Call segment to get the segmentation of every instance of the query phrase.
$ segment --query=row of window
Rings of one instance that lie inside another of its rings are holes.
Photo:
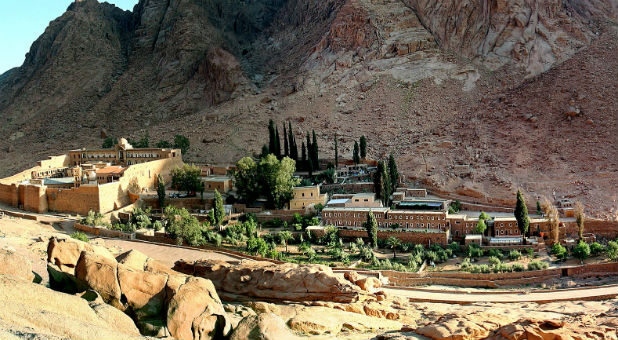
[[[346,213],[329,212],[324,213],[324,217],[345,217],[362,218],[366,218],[366,213],[344,212]],[[426,219],[424,215],[413,215],[405,214],[407,215],[400,214],[398,215],[388,215],[388,220],[414,220],[416,216],[416,220],[422,220]],[[431,220],[446,220],[446,216],[442,216],[442,218],[439,216],[426,216],[428,221]],[[378,214],[373,215],[378,219],[382,218],[382,215]]]
[[[419,228],[445,228],[447,224],[443,223],[426,223],[428,224],[422,223],[407,223],[400,227],[412,228],[414,227]],[[335,226],[347,226],[362,227],[364,222],[360,222],[356,221],[354,222],[350,221],[326,220],[326,224],[331,224]],[[378,222],[378,227],[390,227],[389,223]]]

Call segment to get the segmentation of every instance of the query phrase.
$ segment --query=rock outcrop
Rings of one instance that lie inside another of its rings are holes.
[[[4,249],[0,249],[0,274],[8,275],[18,279],[31,282],[35,279],[35,275],[32,271],[32,265],[30,261],[26,258],[11,251]]]
[[[270,299],[282,301],[317,301],[354,302],[366,298],[368,294],[346,280],[334,274],[329,267],[318,265],[274,264],[269,262],[257,261],[244,261],[237,265],[232,265],[223,261],[205,260],[194,262],[186,262],[181,260],[175,263],[174,270],[187,274],[205,278],[211,280],[219,292],[240,295],[257,298]]]
[[[49,260],[59,264],[47,263],[50,274],[50,282],[57,282],[51,287],[72,293],[90,290],[95,292],[99,299],[132,317],[141,332],[146,335],[161,336],[169,335],[182,340],[200,340],[220,338],[229,335],[232,327],[212,282],[203,278],[190,277],[172,270],[139,252],[131,251],[124,253],[115,258],[94,251],[89,245],[69,240],[63,241],[51,238]],[[74,254],[79,249],[83,249],[75,262]],[[57,277],[64,281],[58,282]]]
[[[90,302],[80,297],[66,294],[55,291],[38,284],[30,283],[1,274],[0,276],[0,338],[64,339],[141,339],[140,333],[130,317],[117,309],[104,303]]]
[[[242,319],[234,329],[230,336],[230,340],[273,340],[284,339],[295,340],[300,338],[293,333],[285,324],[285,323],[281,317],[272,313],[260,313],[262,314],[248,316]]]

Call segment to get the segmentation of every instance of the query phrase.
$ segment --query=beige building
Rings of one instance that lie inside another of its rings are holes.
[[[123,138],[121,138],[118,143],[113,148],[107,149],[82,149],[69,151],[69,165],[76,166],[85,163],[108,163],[112,165],[119,165],[126,166],[143,163],[151,161],[170,158],[181,157],[181,149],[153,148],[144,148],[136,149]]]
[[[320,185],[312,186],[297,187],[293,188],[293,197],[289,203],[289,208],[293,210],[297,210],[304,209],[313,205],[320,204],[326,205],[328,197],[328,194],[320,194]]]
[[[214,192],[216,189],[220,193],[224,194],[232,190],[232,178],[225,176],[205,176],[207,177],[202,177],[202,181],[204,186],[204,192]]]

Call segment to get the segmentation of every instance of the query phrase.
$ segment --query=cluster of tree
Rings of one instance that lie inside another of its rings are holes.
[[[262,195],[267,199],[267,207],[281,209],[293,198],[293,187],[299,183],[298,179],[293,177],[295,170],[295,161],[288,157],[278,160],[275,155],[270,154],[265,157],[260,159],[257,163],[250,157],[244,157],[236,164],[237,169],[233,174],[239,199],[245,203],[250,204],[254,202]]]
[[[364,135],[360,137],[360,143],[356,141],[355,140],[353,151],[353,160],[354,164],[359,164],[361,159],[365,159],[366,157],[366,151],[367,143],[366,138]]]
[[[399,175],[396,162],[394,157],[391,153],[388,160],[388,167],[385,162],[381,160],[378,163],[377,171],[374,175],[374,189],[376,196],[376,198],[381,200],[383,206],[388,207],[391,203],[391,196],[397,187],[399,180]]]
[[[180,149],[184,155],[189,150],[190,142],[188,138],[182,135],[178,134],[174,136],[173,143],[165,140],[159,140],[155,145],[155,147],[160,148],[175,148]],[[129,137],[128,142],[135,148],[149,148],[150,146],[149,133],[147,132],[138,140],[134,140]],[[102,144],[102,148],[106,149],[111,148],[118,143],[118,139],[114,137],[107,137]]]
[[[281,160],[286,156],[297,162],[298,166],[309,171],[311,176],[314,170],[319,170],[319,150],[315,131],[313,130],[311,135],[307,132],[306,141],[301,141],[301,155],[299,159],[298,146],[294,132],[290,121],[287,127],[283,123],[283,149],[281,145],[281,138],[279,133],[279,129],[275,124],[273,120],[270,120],[268,128],[269,134],[269,144],[262,147],[260,158],[264,158],[271,153]]]
[[[189,194],[194,195],[199,192],[203,195],[204,187],[200,177],[201,175],[201,171],[200,167],[193,165],[184,164],[182,168],[176,167],[171,171],[172,177],[172,187],[177,190],[181,191],[185,191]]]
[[[615,261],[618,257],[618,243],[615,241],[609,241],[606,246],[596,242],[589,244],[582,240],[581,239],[571,252],[572,256],[583,262],[587,258],[591,256],[598,256],[605,253],[610,260]],[[559,243],[555,243],[551,249],[551,253],[560,261],[566,260],[569,254],[567,248],[563,246]]]

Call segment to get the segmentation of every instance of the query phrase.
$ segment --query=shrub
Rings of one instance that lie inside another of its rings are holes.
[[[614,241],[609,241],[606,250],[607,256],[610,260],[615,261],[617,258],[618,260],[618,242]]]
[[[493,257],[495,257],[501,260],[504,258],[504,255],[500,249],[489,249],[488,254],[488,256]]]
[[[517,250],[511,250],[509,253],[508,257],[509,259],[514,261],[515,260],[519,260],[522,256],[521,252]]]
[[[483,256],[483,251],[478,245],[474,244],[469,244],[466,251],[467,255],[467,257],[474,258],[478,258],[482,256]]]
[[[525,250],[526,256],[529,256],[527,257],[532,258],[534,255],[534,249],[532,248],[526,248]]]
[[[471,266],[470,258],[468,258],[466,257],[462,262],[460,265],[460,268],[464,270]]]
[[[577,246],[574,247],[572,252],[574,257],[578,258],[581,262],[582,261],[589,257],[591,252],[590,247],[586,242],[580,241]]]
[[[548,263],[539,261],[533,261],[529,263],[528,264],[528,269],[529,271],[538,270],[543,270],[548,268]]]
[[[519,263],[516,263],[512,265],[512,269],[517,272],[522,272],[524,271],[524,267],[523,265]]]
[[[83,218],[80,222],[85,225],[92,226],[97,226],[102,225],[103,221],[103,216],[100,212],[95,213],[94,211],[90,210],[85,218]]]
[[[156,221],[152,224],[153,229],[156,231],[160,231],[163,227],[162,221],[158,220]]]
[[[392,266],[392,269],[396,271],[406,272],[407,270],[405,266],[400,263],[395,262]]]
[[[483,264],[478,266],[480,270],[481,273],[490,273],[491,271],[489,266],[485,264]]]
[[[557,259],[562,260],[566,259],[566,258],[568,254],[567,250],[565,247],[558,243],[555,243],[553,246],[552,244],[551,253],[556,256]]]
[[[490,256],[489,259],[489,263],[493,266],[499,266],[501,264],[501,260],[498,258],[494,256]]]
[[[605,252],[605,247],[604,247],[600,244],[596,242],[592,242],[594,243],[590,244],[590,251],[592,255],[593,256],[597,256]]]
[[[460,252],[460,246],[457,242],[453,242],[448,245],[448,249],[450,249],[452,253],[456,253]]]
[[[434,251],[427,251],[425,254],[425,259],[429,262],[437,263],[438,261],[438,254]]]
[[[88,242],[89,240],[86,234],[82,232],[75,232],[70,235],[71,238],[79,240],[84,242]]]

